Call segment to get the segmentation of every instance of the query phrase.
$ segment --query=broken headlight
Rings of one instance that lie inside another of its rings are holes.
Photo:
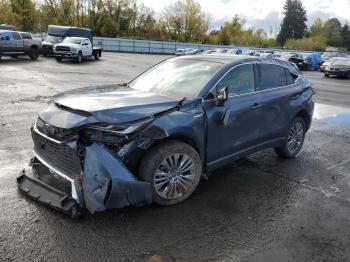
[[[84,136],[88,141],[106,144],[121,145],[133,139],[135,135],[150,124],[153,119],[146,119],[148,120],[133,123],[129,124],[118,125],[112,124],[95,124],[86,126],[84,130]]]
[[[86,126],[82,131],[83,133],[81,137],[83,144],[88,145],[92,143],[95,143],[106,146],[111,152],[117,155],[120,150],[126,145],[135,139],[138,133],[145,128],[151,123],[153,119],[148,119],[146,120],[123,125],[107,124],[95,124]]]
[[[122,125],[114,124],[93,124],[85,127],[88,129],[95,130],[95,131],[111,133],[120,136],[125,136],[136,133],[140,131],[146,127],[147,125],[151,123],[153,119],[148,119],[146,120],[132,123],[128,124],[120,124]]]

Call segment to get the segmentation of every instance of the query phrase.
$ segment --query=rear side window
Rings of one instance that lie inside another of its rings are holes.
[[[287,81],[287,85],[291,85],[294,84],[298,77],[299,76],[292,73],[287,69],[285,68],[286,75]]]
[[[287,85],[287,81],[286,77],[285,68],[281,66],[272,64],[259,64],[258,69],[258,74],[257,89],[260,90],[267,90],[273,88],[286,86]]]
[[[26,39],[32,39],[31,35],[27,33],[24,33],[20,35],[23,37],[21,38]]]
[[[15,32],[12,32],[12,37],[13,35],[14,40],[21,40],[20,34]]]
[[[243,94],[250,93],[255,91],[254,80],[254,72],[253,65],[249,64],[244,64],[246,65],[241,65],[233,69],[223,78],[219,84],[220,87],[227,86],[228,86],[229,95],[238,95]]]

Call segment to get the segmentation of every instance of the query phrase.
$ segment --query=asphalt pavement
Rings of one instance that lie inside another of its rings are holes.
[[[290,160],[281,159],[271,149],[261,152],[216,170],[209,180],[203,180],[192,197],[180,205],[169,207],[148,206],[140,208],[131,207],[93,215],[86,215],[82,218],[74,220],[25,198],[17,192],[15,179],[21,169],[27,165],[32,153],[32,143],[29,129],[40,110],[46,108],[51,96],[59,92],[83,86],[112,84],[129,80],[150,66],[168,57],[167,56],[105,53],[100,61],[88,61],[80,65],[68,62],[58,63],[53,59],[40,57],[39,61],[31,61],[27,59],[5,60],[0,63],[0,238],[0,261],[328,261],[349,261],[350,255],[350,79],[325,79],[320,72],[305,72],[306,76],[310,79],[316,92],[315,99],[317,103],[313,124],[307,135],[303,149],[297,158]]]

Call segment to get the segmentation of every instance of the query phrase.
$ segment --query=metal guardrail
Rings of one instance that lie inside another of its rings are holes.
[[[203,50],[203,51],[211,49],[220,48],[239,48],[234,45],[219,45],[199,44],[189,43],[160,41],[138,40],[119,38],[94,37],[94,45],[98,45],[102,47],[104,51],[117,52],[137,53],[156,54],[173,54],[179,49],[194,48]],[[245,47],[240,47],[240,48],[253,50],[260,51],[265,51],[270,50],[274,51],[295,52],[308,53],[312,53],[315,51],[305,51],[289,49],[269,48]],[[47,34],[45,33],[41,34],[33,34],[34,37],[38,37],[42,38]],[[317,53],[323,53],[322,51]]]
[[[104,51],[124,52],[133,53],[139,53],[162,54],[174,54],[178,49],[195,48],[205,50],[224,47],[220,45],[195,44],[176,42],[154,41],[125,39],[115,38],[94,37],[94,45],[98,45],[102,47]]]
[[[194,48],[203,50],[203,51],[211,49],[220,48],[237,48],[248,49],[258,51],[265,51],[269,50],[276,51],[293,52],[312,53],[315,51],[304,51],[288,49],[268,48],[246,47],[238,47],[234,45],[217,45],[199,44],[176,42],[156,41],[140,40],[126,39],[120,38],[116,38],[94,37],[94,45],[98,45],[102,47],[104,51],[119,52],[137,53],[160,54],[173,54],[179,49]]]

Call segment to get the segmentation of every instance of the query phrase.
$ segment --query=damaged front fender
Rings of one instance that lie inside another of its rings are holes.
[[[84,163],[83,189],[85,206],[91,213],[104,211],[105,209],[112,208],[119,208],[130,205],[139,206],[152,203],[152,195],[150,183],[138,181],[130,171],[104,147],[94,143],[86,148],[86,154]]]

